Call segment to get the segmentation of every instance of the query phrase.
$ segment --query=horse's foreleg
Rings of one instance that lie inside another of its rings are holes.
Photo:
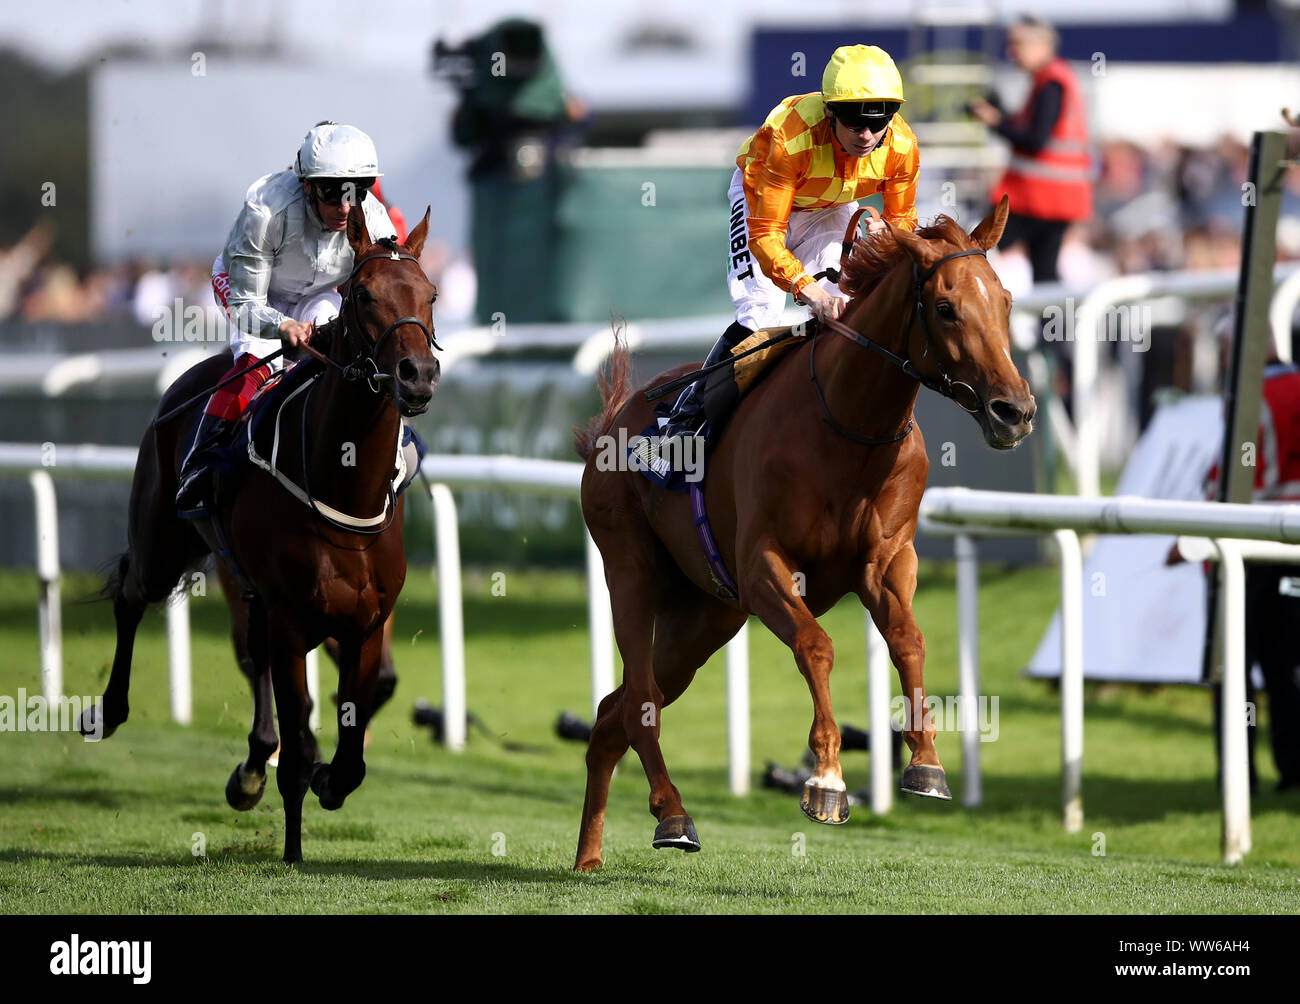
[[[806,783],[800,802],[801,808],[808,817],[821,823],[838,824],[848,820],[849,804],[839,758],[841,739],[832,706],[829,684],[834,658],[833,643],[803,602],[801,584],[804,580],[774,542],[769,540],[755,549],[750,563],[743,573],[741,590],[753,613],[792,650],[797,666],[807,682],[813,701],[813,720],[809,735],[809,746],[816,758],[814,773]]]
[[[379,673],[376,687],[372,717],[392,696],[398,683],[392,653],[392,641],[395,611],[387,617],[382,630],[382,649]]]
[[[360,785],[365,776],[364,739],[366,728],[373,714],[376,690],[379,679],[383,642],[383,631],[374,631],[359,644],[341,641],[339,653],[338,746],[330,765],[318,765],[311,775],[311,789],[319,798],[323,808],[331,810],[341,808],[346,797]]]
[[[897,553],[881,572],[878,565],[869,566],[859,595],[888,646],[891,658],[898,672],[905,702],[904,739],[912,753],[909,765],[904,771],[902,785],[903,792],[947,799],[951,798],[944,771],[935,746],[935,724],[927,706],[924,682],[925,642],[911,609],[917,578],[917,557],[910,542]]]
[[[289,634],[283,625],[268,628],[268,638],[272,677],[281,733],[281,750],[277,772],[277,784],[283,801],[285,817],[285,839],[284,862],[294,863],[302,860],[301,843],[302,805],[312,772],[316,743],[310,731],[309,718],[310,703],[307,695],[304,646],[302,640]]]

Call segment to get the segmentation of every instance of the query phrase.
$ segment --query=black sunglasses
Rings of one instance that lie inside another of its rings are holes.
[[[846,102],[830,104],[831,114],[845,127],[855,131],[869,128],[872,133],[879,132],[887,127],[900,106],[895,102]]]
[[[359,204],[364,200],[374,183],[374,179],[331,179],[312,182],[313,191],[317,199],[323,203],[331,205],[340,205],[345,199],[351,204]]]

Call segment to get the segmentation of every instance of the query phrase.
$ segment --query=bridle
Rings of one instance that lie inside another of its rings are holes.
[[[900,368],[906,375],[931,390],[951,399],[970,414],[981,414],[986,407],[982,396],[968,383],[953,379],[943,365],[937,352],[933,352],[939,379],[925,377],[907,357],[897,355],[836,319],[824,319],[818,323],[880,356]],[[927,355],[931,354],[935,344],[925,316],[923,291],[926,284],[943,264],[954,259],[975,255],[986,256],[986,250],[968,249],[943,256],[922,272],[916,261],[912,262],[912,295],[914,310],[906,332],[910,337],[912,323],[919,321],[925,339]],[[910,419],[902,431],[893,436],[877,439],[859,436],[844,427],[834,419],[816,377],[814,359],[816,339],[814,334],[809,356],[811,379],[826,422],[838,433],[863,445],[885,445],[900,441],[908,435],[914,426],[914,419]],[[851,249],[859,218],[868,209],[860,209],[853,217],[846,234],[842,266]],[[974,404],[970,405],[962,399],[967,393]]]
[[[363,266],[374,260],[410,261],[418,265],[419,259],[408,252],[395,249],[387,252],[367,255],[355,263],[351,272],[340,288],[346,287],[338,315],[343,328],[344,343],[352,354],[352,360],[345,366],[323,355],[317,356],[341,371],[344,379],[352,382],[364,377],[372,393],[381,393],[383,383],[392,379],[391,375],[380,371],[377,360],[385,341],[393,331],[405,325],[412,324],[420,328],[432,349],[442,350],[433,333],[420,319],[413,316],[402,317],[390,324],[373,343],[365,339],[358,316],[354,280]]]
[[[357,306],[353,281],[363,266],[372,260],[411,261],[418,265],[418,258],[408,252],[394,249],[386,252],[367,255],[355,263],[351,272],[340,288],[346,286],[338,316],[342,326],[344,342],[352,353],[352,359],[346,366],[307,346],[311,355],[340,371],[345,380],[353,382],[364,376],[371,391],[376,394],[381,394],[384,382],[392,380],[392,376],[379,370],[377,358],[387,337],[398,328],[411,323],[420,328],[432,349],[442,350],[432,332],[420,319],[413,316],[402,317],[390,324],[373,343],[365,339],[357,315]],[[304,397],[300,452],[302,462],[301,487],[306,503],[326,522],[346,532],[368,535],[383,534],[391,525],[397,513],[396,494],[391,484],[386,485],[385,520],[376,528],[363,525],[364,521],[342,522],[326,512],[313,496],[309,486],[307,431],[306,417],[312,392],[315,388],[314,380]],[[349,310],[352,317],[351,325],[345,315]]]

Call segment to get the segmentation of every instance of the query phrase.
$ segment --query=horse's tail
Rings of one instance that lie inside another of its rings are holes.
[[[125,551],[114,555],[100,565],[99,572],[103,579],[103,583],[98,590],[83,598],[80,602],[97,602],[105,600],[116,600],[121,590],[130,553]]]
[[[606,369],[599,374],[598,381],[602,399],[602,410],[584,427],[576,427],[574,431],[574,449],[585,462],[594,450],[596,441],[608,431],[618,413],[632,394],[629,377],[629,362],[630,354],[624,335],[627,321],[621,316],[616,315],[611,322],[614,338],[614,349],[608,361]]]

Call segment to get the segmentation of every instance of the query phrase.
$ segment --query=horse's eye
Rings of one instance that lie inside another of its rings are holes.
[[[353,295],[359,300],[365,302],[369,302],[372,298],[370,292],[363,286],[355,285],[352,290]]]
[[[946,321],[952,321],[956,320],[956,312],[952,304],[947,301],[939,301],[936,305],[936,311],[940,318]]]

